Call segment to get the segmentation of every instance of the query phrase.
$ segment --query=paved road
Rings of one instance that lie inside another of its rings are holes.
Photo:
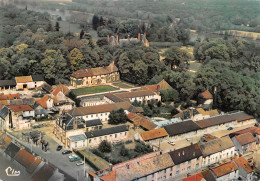
[[[56,151],[57,143],[52,139],[48,137],[44,137],[45,140],[49,142],[50,148],[47,152],[42,151],[41,146],[42,145],[37,145],[32,144],[19,140],[19,143],[30,149],[32,148],[32,151],[36,154],[44,158],[44,160],[58,168],[59,168],[60,172],[65,174],[66,180],[70,181],[77,180],[83,181],[87,179],[84,176],[84,165],[78,166],[76,166],[76,162],[70,162],[68,156],[70,155],[63,155],[60,153],[64,150],[58,151]],[[88,170],[94,171],[87,163],[85,169]]]

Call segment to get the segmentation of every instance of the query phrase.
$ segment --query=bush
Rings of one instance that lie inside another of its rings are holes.
[[[121,156],[129,156],[129,149],[125,148],[124,144],[121,148],[120,153]]]
[[[110,143],[105,140],[104,140],[99,144],[98,149],[98,150],[102,152],[103,153],[108,153],[112,151],[112,147],[111,143]]]
[[[136,142],[135,149],[134,149],[136,152],[144,154],[152,152],[153,150],[150,145],[146,145],[145,143],[141,142],[137,143],[139,142]]]
[[[127,144],[129,144],[133,142],[132,140],[128,140],[124,143]]]

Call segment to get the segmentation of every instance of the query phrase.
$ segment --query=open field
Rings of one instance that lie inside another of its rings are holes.
[[[217,34],[224,35],[226,31],[229,36],[239,37],[248,38],[252,38],[254,40],[260,39],[260,33],[250,32],[244,31],[232,30],[229,30],[225,31],[221,31],[217,32]]]
[[[97,93],[106,92],[117,90],[118,90],[120,89],[110,86],[106,85],[102,85],[100,86],[88,87],[76,89],[74,89],[71,91],[73,95],[74,94],[76,96],[85,95]]]

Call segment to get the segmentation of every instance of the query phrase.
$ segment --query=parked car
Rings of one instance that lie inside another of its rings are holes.
[[[233,130],[233,127],[230,127],[226,130]]]
[[[59,151],[62,149],[62,146],[60,145],[59,144],[56,150]]]
[[[169,141],[167,142],[173,146],[176,144],[172,141]]]
[[[78,166],[85,164],[84,163],[84,161],[79,161],[75,164]]]
[[[66,150],[61,153],[63,154],[69,154],[73,152],[70,150]]]
[[[71,155],[70,157],[69,155],[69,160],[72,162],[80,160],[80,157],[79,157],[75,155]]]

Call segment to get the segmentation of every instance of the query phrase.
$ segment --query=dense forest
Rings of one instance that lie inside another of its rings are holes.
[[[260,110],[259,106],[260,102],[260,60],[259,49],[252,43],[247,42],[241,39],[226,37],[222,39],[207,39],[201,42],[197,41],[194,47],[194,58],[203,64],[200,69],[195,73],[189,72],[189,61],[191,58],[187,51],[177,46],[170,47],[164,54],[164,59],[160,62],[159,50],[153,47],[144,47],[141,43],[122,46],[109,46],[105,39],[100,39],[96,43],[88,32],[81,31],[76,34],[69,33],[65,34],[59,30],[59,23],[57,22],[55,26],[51,26],[49,14],[43,13],[36,13],[27,9],[20,10],[9,6],[0,9],[0,14],[2,21],[0,35],[1,40],[0,59],[0,79],[12,79],[16,76],[20,75],[43,74],[50,84],[69,82],[69,77],[73,71],[84,68],[108,65],[112,60],[118,66],[122,80],[138,85],[153,84],[165,79],[174,89],[170,94],[174,94],[176,97],[168,96],[169,92],[162,93],[164,100],[174,100],[177,104],[189,103],[191,99],[197,99],[198,93],[207,89],[214,93],[215,107],[224,111],[239,110],[244,110],[249,113],[258,116],[260,115]],[[183,43],[182,39],[176,39],[175,41]]]
[[[73,0],[73,2],[65,3],[63,6],[56,2],[36,2],[33,0],[15,0],[17,4],[23,5],[27,3],[31,5],[35,8],[48,9],[53,9],[51,10],[59,9],[64,12],[66,10],[77,11],[94,14],[108,18],[116,21],[120,23],[127,21],[132,21],[140,24],[145,23],[146,28],[155,25],[163,29],[171,27],[178,22],[186,29],[192,29],[200,31],[209,31],[228,30],[232,29],[239,30],[256,32],[260,32],[260,21],[259,17],[260,5],[260,1],[234,0],[158,0],[157,1],[151,0],[123,0],[117,1],[97,0]]]

